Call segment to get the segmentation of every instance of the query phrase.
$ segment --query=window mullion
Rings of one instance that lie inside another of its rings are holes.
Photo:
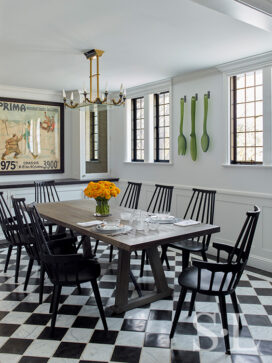
[[[271,89],[272,85],[271,80],[271,67],[265,67],[263,70],[263,165],[272,165],[272,152],[271,137],[272,139],[271,116],[272,111],[271,98],[272,94]]]

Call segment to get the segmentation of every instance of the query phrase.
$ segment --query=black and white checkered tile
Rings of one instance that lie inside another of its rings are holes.
[[[22,291],[28,260],[26,253],[22,257],[19,284],[14,284],[15,258],[13,254],[7,274],[2,273],[7,250],[1,249],[0,257],[0,363],[30,363],[120,362],[139,363],[191,363],[206,362],[243,363],[272,362],[272,278],[246,270],[237,289],[242,314],[243,330],[237,336],[237,325],[230,301],[228,298],[228,318],[230,327],[232,356],[226,356],[219,314],[218,303],[214,297],[199,295],[196,302],[196,310],[190,318],[187,316],[190,296],[188,296],[174,337],[170,343],[169,334],[180,290],[177,281],[181,268],[182,256],[170,251],[171,271],[165,271],[170,287],[174,288],[173,298],[161,300],[116,316],[107,317],[109,332],[104,332],[97,307],[89,284],[83,285],[80,296],[75,288],[63,288],[54,340],[49,336],[50,316],[48,312],[52,289],[51,283],[47,279],[45,283],[44,304],[38,305],[39,279],[38,265],[33,271],[27,291]],[[100,242],[97,255],[102,267],[102,273],[99,285],[104,306],[113,303],[117,263],[116,254],[112,264],[108,263],[109,247]],[[138,280],[142,289],[152,289],[154,285],[150,267],[146,265],[144,277]],[[139,276],[140,266],[140,255],[137,259],[133,253],[131,264],[135,276]],[[136,296],[131,283],[130,296]]]

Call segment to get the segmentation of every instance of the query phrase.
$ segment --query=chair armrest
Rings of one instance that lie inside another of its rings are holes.
[[[44,263],[55,264],[62,264],[71,263],[75,262],[78,263],[81,261],[85,260],[84,256],[81,254],[71,254],[67,255],[44,255],[42,259],[42,260]]]
[[[199,269],[205,270],[204,269],[208,270],[212,272],[224,272],[222,273],[229,272],[233,272],[233,273],[237,272],[241,268],[241,264],[239,263],[231,264],[227,263],[223,263],[209,262],[197,260],[193,260],[191,264]]]
[[[213,242],[213,247],[218,250],[220,251],[222,250],[228,253],[231,253],[233,249],[233,246],[227,245],[228,244],[219,243],[215,242],[214,244]]]

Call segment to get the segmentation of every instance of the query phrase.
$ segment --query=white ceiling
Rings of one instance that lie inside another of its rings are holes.
[[[244,57],[271,50],[272,33],[247,24],[188,0],[95,0],[0,0],[0,84],[47,89],[76,89],[88,86],[89,64],[82,52],[94,48],[103,49],[105,53],[101,60],[102,87],[108,79],[110,89],[117,89],[122,80],[126,88],[170,77],[187,72],[212,66]]]

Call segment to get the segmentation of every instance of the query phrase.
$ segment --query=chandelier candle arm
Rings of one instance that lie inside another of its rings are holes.
[[[90,60],[90,98],[87,97],[87,91],[84,89],[83,93],[84,97],[84,102],[74,103],[73,91],[71,94],[70,99],[71,100],[67,100],[65,90],[63,90],[63,102],[66,107],[74,109],[74,108],[87,107],[91,105],[96,105],[98,106],[103,104],[109,106],[120,106],[125,104],[126,98],[126,94],[123,88],[123,84],[121,84],[119,96],[119,100],[111,99],[109,102],[108,97],[108,91],[106,86],[103,98],[103,93],[100,98],[99,93],[100,88],[99,79],[99,58],[103,55],[104,51],[97,49],[93,49],[84,53],[85,57]],[[96,77],[96,97],[93,101],[93,85],[92,78]],[[96,58],[97,63],[96,66],[96,74],[93,74],[92,60]]]

